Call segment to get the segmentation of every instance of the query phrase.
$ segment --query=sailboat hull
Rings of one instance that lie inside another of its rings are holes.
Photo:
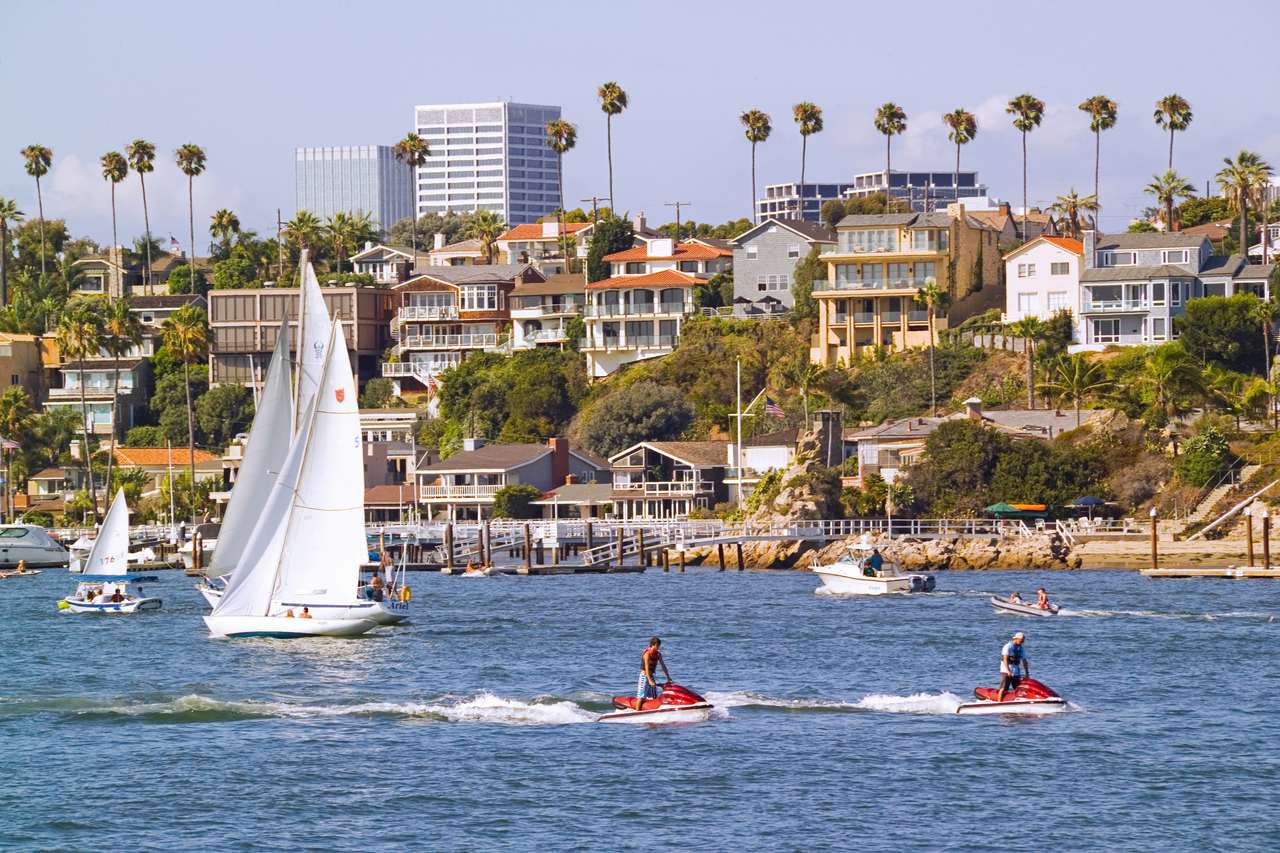
[[[308,618],[273,616],[210,616],[203,617],[213,637],[238,638],[261,638],[292,639],[308,637],[352,637],[362,635],[377,626],[371,619],[350,619]]]
[[[297,611],[306,606],[321,619],[368,619],[379,625],[390,625],[405,621],[409,616],[409,602],[385,601],[355,601],[348,604],[317,604],[305,601],[280,601],[277,606],[283,608],[291,608]]]

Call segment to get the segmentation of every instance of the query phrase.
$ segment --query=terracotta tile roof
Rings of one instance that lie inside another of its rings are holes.
[[[1215,222],[1211,222],[1200,225],[1182,229],[1181,233],[1191,235],[1208,237],[1212,241],[1216,242],[1222,240],[1230,233],[1231,229],[1229,224],[1225,225]]]
[[[614,262],[656,260],[712,260],[724,257],[732,257],[732,250],[708,245],[701,243],[686,242],[678,244],[675,248],[673,255],[665,256],[649,256],[647,247],[636,247],[604,256],[603,260]]]
[[[500,241],[521,240],[526,241],[548,239],[546,240],[557,239],[558,234],[543,236],[543,223],[526,223],[514,227],[499,237]],[[563,233],[571,235],[589,227],[591,223],[563,223]]]
[[[591,283],[587,285],[587,290],[612,289],[630,287],[691,287],[706,280],[695,275],[674,270],[660,270],[655,272],[641,275],[625,276],[617,276]]]
[[[176,447],[171,449],[163,448],[141,448],[117,447],[115,451],[115,460],[117,464],[145,467],[167,466],[171,461],[176,470],[189,463],[189,453],[187,448]],[[211,462],[220,462],[220,458],[213,454],[197,448],[194,452],[196,463]]]
[[[1081,241],[1071,238],[1046,235],[1041,235],[1030,240],[1005,254],[1002,259],[1008,260],[1035,246],[1042,241],[1046,241],[1078,256],[1083,257],[1083,245]]]

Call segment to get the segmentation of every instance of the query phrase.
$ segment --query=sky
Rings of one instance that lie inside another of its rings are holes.
[[[1045,121],[1029,137],[1029,204],[1043,207],[1068,190],[1092,191],[1093,139],[1078,103],[1099,92],[1119,102],[1119,123],[1102,137],[1101,227],[1118,231],[1152,201],[1142,189],[1166,165],[1167,137],[1151,120],[1155,99],[1175,91],[1191,101],[1195,121],[1175,139],[1175,168],[1202,190],[1226,156],[1248,147],[1280,166],[1280,103],[1262,45],[1275,28],[1271,4],[1244,0],[1217,11],[1201,2],[1078,2],[1069,6],[918,0],[907,9],[894,3],[838,2],[559,2],[240,2],[201,4],[0,0],[0,197],[15,198],[30,217],[36,214],[35,184],[24,171],[19,149],[34,142],[53,148],[55,165],[44,181],[46,216],[68,218],[73,235],[111,241],[109,186],[101,177],[98,158],[140,136],[157,144],[159,165],[147,181],[153,234],[186,242],[186,185],[171,156],[178,145],[194,141],[208,152],[208,169],[195,183],[197,242],[206,241],[209,215],[221,206],[236,210],[245,228],[273,233],[277,207],[287,219],[294,209],[293,150],[299,146],[391,144],[412,129],[414,104],[503,100],[559,105],[579,130],[578,145],[564,160],[567,203],[608,192],[604,121],[595,90],[614,79],[629,93],[631,107],[614,121],[615,195],[619,211],[646,212],[651,224],[673,219],[668,201],[692,202],[681,217],[716,223],[751,214],[750,150],[737,116],[754,107],[772,115],[773,135],[758,148],[758,184],[799,180],[801,148],[790,106],[805,99],[824,108],[825,130],[809,139],[807,180],[833,182],[884,167],[884,140],[871,125],[876,106],[892,99],[908,112],[908,131],[892,143],[894,168],[951,170],[955,156],[940,115],[961,106],[977,114],[980,133],[962,152],[962,169],[977,169],[993,195],[1021,204],[1020,141],[1003,108],[1010,97],[1027,91],[1047,102]],[[142,232],[141,199],[132,174],[117,194],[122,241]],[[1259,26],[1264,37],[1229,50],[1227,34]]]

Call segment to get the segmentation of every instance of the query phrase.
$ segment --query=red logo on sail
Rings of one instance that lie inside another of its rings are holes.
[[[338,403],[342,403],[344,401],[345,393],[345,389],[341,388],[335,389],[335,397]]]

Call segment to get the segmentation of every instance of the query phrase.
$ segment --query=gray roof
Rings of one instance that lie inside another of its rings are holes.
[[[948,227],[952,218],[945,212],[934,211],[918,215],[915,221],[911,223],[911,227]],[[984,228],[989,227],[984,223],[979,225],[975,223],[974,227],[980,227]]]
[[[646,442],[650,447],[664,454],[686,462],[697,467],[727,465],[727,453],[728,441],[664,441],[662,442]]]
[[[570,483],[561,486],[548,492],[542,499],[532,502],[538,505],[553,505],[558,503],[565,504],[597,505],[611,503],[613,494],[613,487],[611,483]]]
[[[1244,264],[1244,257],[1238,253],[1230,256],[1214,255],[1207,258],[1199,271],[1203,274],[1222,274],[1231,275]]]
[[[1080,276],[1081,282],[1117,282],[1180,277],[1191,278],[1196,276],[1182,267],[1171,265],[1162,265],[1158,266],[1126,266],[1085,269]]]
[[[418,267],[414,273],[415,277],[428,277],[453,284],[497,282],[507,282],[521,277],[532,265],[516,263],[518,264],[498,264],[462,266],[436,266]]]
[[[163,295],[131,295],[128,300],[129,307],[134,310],[177,309],[189,304],[201,304],[205,302],[204,297],[197,294],[165,294]]]
[[[1039,409],[988,410],[984,409],[980,412],[984,422],[1010,432],[1025,436],[1037,436],[1048,437],[1075,428],[1076,421],[1074,412]],[[944,422],[968,418],[967,412],[962,411],[942,417],[919,417],[897,420],[855,432],[844,438],[862,441],[876,440],[881,441],[923,440],[935,429]],[[1087,422],[1090,417],[1104,410],[1093,410],[1083,409],[1081,413],[1081,423]]]
[[[1172,233],[1130,233],[1097,235],[1095,249],[1101,250],[1199,247],[1206,239],[1201,235],[1190,235],[1179,232]]]
[[[905,225],[911,223],[918,215],[914,213],[904,213],[900,214],[884,214],[846,215],[836,223],[837,230],[848,227],[867,226],[876,226]]]
[[[1276,268],[1276,264],[1256,264],[1252,263],[1247,265],[1236,273],[1236,279],[1268,279]]]
[[[794,446],[797,440],[799,432],[797,428],[790,428],[769,433],[756,435],[743,440],[743,446],[750,447]]]
[[[729,242],[734,245],[740,245],[760,233],[769,226],[779,226],[791,231],[809,242],[815,242],[836,243],[835,232],[817,223],[801,220],[778,219],[768,216],[757,225],[736,236]]]
[[[531,462],[551,452],[551,448],[544,444],[514,443],[486,445],[474,450],[455,453],[447,459],[418,469],[420,473],[428,472],[451,473],[463,473],[473,471],[507,471]]]

